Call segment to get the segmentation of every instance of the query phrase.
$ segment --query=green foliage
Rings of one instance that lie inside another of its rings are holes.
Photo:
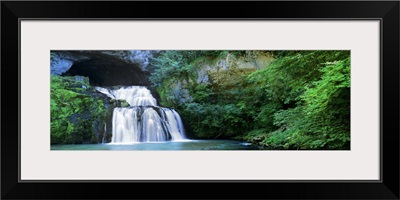
[[[167,79],[175,78],[177,79],[186,81],[187,84],[189,80],[190,71],[193,69],[193,65],[190,64],[196,57],[197,51],[177,51],[169,50],[171,51],[166,51],[157,58],[153,58],[151,62],[156,66],[155,71],[150,78],[151,82],[156,86],[158,86],[162,83]]]
[[[262,85],[262,88],[270,102],[264,105],[259,118],[261,120],[265,120],[266,128],[273,128],[270,123],[273,115],[273,123],[275,130],[263,142],[275,148],[296,149],[349,149],[350,141],[350,57],[349,51],[306,51],[304,52],[289,52],[279,53],[278,59],[267,69],[258,71],[250,75],[249,79],[252,83]],[[278,104],[282,104],[280,109]]]
[[[242,114],[239,108],[232,104],[221,105],[215,104],[210,104],[188,103],[181,113],[185,119],[187,119],[189,124],[191,124],[192,129],[196,134],[197,137],[202,138],[225,138],[232,137],[237,135],[237,131],[243,128],[245,122],[241,120],[240,114]]]
[[[232,138],[243,139],[262,146],[273,149],[350,149],[350,51],[277,51],[263,52],[276,58],[268,67],[247,68],[236,64],[223,69],[218,67],[212,70],[207,71],[208,81],[198,81],[199,73],[204,73],[202,66],[215,64],[217,60],[225,59],[228,55],[238,60],[244,60],[258,52],[242,51],[166,51],[152,61],[156,68],[150,79],[160,95],[162,105],[175,108],[182,114],[187,127],[195,138]]]
[[[343,59],[350,55],[348,51],[284,51],[283,53],[277,52],[280,57],[273,62],[271,66],[264,70],[257,71],[250,76],[251,81],[259,83],[268,94],[269,98],[275,101],[280,101],[285,104],[289,104],[300,100],[300,96],[305,90],[308,87],[322,75],[320,69],[325,66],[325,63]]]
[[[340,95],[340,91],[346,88],[350,88],[350,59],[348,58],[343,60],[330,63],[327,63],[328,66],[320,70],[323,74],[320,81],[313,82],[313,87],[309,88],[301,98],[306,102],[307,106],[307,112],[311,114],[313,113],[316,114],[324,111],[323,109],[328,106],[328,104],[336,99]]]
[[[104,109],[104,102],[100,99],[86,94],[95,90],[91,87],[90,87],[88,79],[83,77],[64,77],[51,75],[50,86],[51,92],[50,92],[51,130],[51,144],[68,144],[81,143],[84,141],[91,141],[94,134],[94,122],[102,119],[105,114]]]
[[[210,96],[213,96],[214,94],[210,87],[206,84],[202,83],[204,84],[197,84],[194,88],[194,90],[192,96],[194,102],[200,102],[204,103],[209,101],[210,100]]]

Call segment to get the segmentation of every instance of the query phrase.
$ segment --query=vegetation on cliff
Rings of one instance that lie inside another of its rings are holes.
[[[273,149],[350,149],[350,51],[165,51],[151,61],[156,70],[151,75],[150,79],[160,95],[162,105],[175,108],[182,114],[186,127],[194,138],[231,138],[244,139],[253,143]],[[260,54],[267,55],[268,62],[257,62]]]
[[[51,144],[70,144],[93,143],[101,142],[104,135],[104,129],[106,121],[110,117],[109,109],[106,109],[107,104],[106,100],[96,93],[93,87],[89,85],[89,81],[87,77],[78,76],[66,77],[55,75],[51,75],[50,85],[51,87],[50,97],[51,127]]]

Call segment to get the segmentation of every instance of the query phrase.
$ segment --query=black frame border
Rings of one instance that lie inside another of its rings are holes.
[[[72,199],[93,198],[100,199],[109,198],[116,199],[125,198],[156,199],[172,198],[176,199],[211,198],[247,199],[262,198],[285,199],[336,199],[340,198],[351,199],[355,198],[370,199],[399,199],[399,12],[400,3],[395,1],[356,1],[350,2],[334,1],[310,1],[298,2],[287,1],[283,2],[271,1],[243,2],[236,1],[228,2],[137,2],[131,1],[121,2],[89,1],[85,2],[19,1],[1,1],[1,24],[1,74],[2,95],[7,94],[7,98],[3,98],[1,104],[2,112],[1,125],[1,198],[8,199]],[[381,181],[220,181],[100,181],[39,181],[20,181],[19,170],[20,154],[19,136],[11,124],[17,125],[20,134],[20,57],[20,19],[28,20],[32,19],[85,20],[98,20],[102,19],[115,20],[127,19],[142,20],[289,20],[297,19],[316,20],[361,20],[376,19],[380,20],[381,36],[380,99],[381,159]],[[131,189],[121,192],[120,186],[140,191],[150,187],[158,190],[154,193],[150,194],[131,193]],[[171,193],[168,189],[179,187],[186,193]],[[11,75],[18,73],[18,85]],[[262,186],[266,191],[253,191]],[[154,12],[150,12],[153,7],[158,7]],[[110,190],[120,191],[112,194]],[[16,114],[14,107],[19,107]],[[166,10],[159,12],[160,8]],[[230,188],[227,192],[224,188]]]

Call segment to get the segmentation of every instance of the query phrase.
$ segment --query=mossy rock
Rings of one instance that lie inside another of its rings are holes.
[[[113,106],[107,106],[108,102],[107,98],[103,98],[103,96],[98,94],[94,88],[89,83],[89,79],[86,77],[77,76],[67,77],[52,75],[50,84],[51,90],[51,108],[51,144],[72,144],[95,143],[99,143],[105,134],[104,131],[105,123],[111,112],[108,112],[109,109],[113,109]]]
[[[124,100],[118,100],[119,104],[119,107],[129,107],[130,106],[128,102]]]

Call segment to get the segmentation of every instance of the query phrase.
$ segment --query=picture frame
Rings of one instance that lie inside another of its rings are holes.
[[[268,1],[246,2],[144,2],[128,1],[114,2],[96,1],[80,2],[76,1],[64,2],[36,2],[1,1],[2,17],[2,58],[1,62],[3,100],[2,104],[1,153],[1,199],[80,199],[84,198],[107,199],[136,198],[141,199],[203,199],[208,198],[227,199],[375,199],[399,199],[399,66],[399,1],[356,1],[352,2],[336,1],[324,1],[284,2]],[[27,98],[21,95],[21,54],[20,25],[22,19],[61,20],[80,20],[84,19],[97,20],[198,20],[317,20],[336,20],[343,21],[353,19],[361,20],[372,19],[381,21],[380,30],[381,37],[380,66],[380,129],[381,134],[380,171],[380,181],[343,181],[249,180],[142,180],[138,181],[126,180],[111,181],[103,180],[24,181],[20,180],[20,155],[21,145],[19,135],[21,128],[21,98]],[[151,193],[133,192],[142,190],[154,187],[157,192]],[[148,11],[154,6],[166,10],[154,13]],[[186,192],[172,192],[174,188],[180,188]],[[267,188],[260,192],[254,188]],[[15,77],[18,73],[18,85]],[[14,111],[18,106],[18,112]]]

